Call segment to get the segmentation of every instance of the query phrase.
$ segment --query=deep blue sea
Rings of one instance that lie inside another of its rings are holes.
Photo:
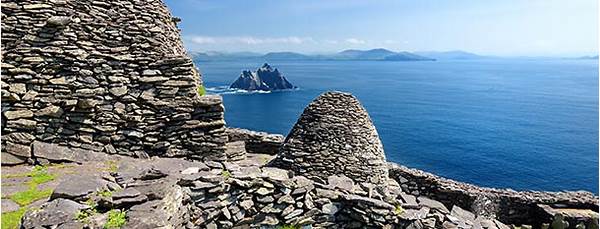
[[[388,160],[457,180],[484,186],[520,190],[587,190],[598,194],[598,60],[565,60],[492,59],[478,60],[407,62],[360,61],[313,61],[269,62],[273,67],[278,68],[298,90],[268,93],[246,93],[223,89],[237,78],[243,69],[254,70],[264,63],[255,61],[197,62],[209,92],[223,94],[226,110],[225,117],[228,125],[286,135],[308,103],[325,91],[334,90],[350,92],[359,98],[368,111],[380,135]]]

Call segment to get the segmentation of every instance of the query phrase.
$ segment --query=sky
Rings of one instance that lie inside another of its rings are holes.
[[[487,55],[506,56],[567,56],[598,55],[598,0],[417,0],[252,0],[165,0],[173,15],[182,19],[179,25],[186,47],[191,51],[254,52],[292,51],[311,54],[336,52],[347,49],[362,49],[385,48],[395,51],[438,51],[461,50]]]

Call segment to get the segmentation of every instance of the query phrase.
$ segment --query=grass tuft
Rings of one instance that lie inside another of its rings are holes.
[[[199,96],[202,96],[206,94],[206,91],[204,86],[203,85],[199,85],[197,89],[197,92]]]
[[[230,172],[227,170],[223,170],[221,173],[221,174],[226,180],[230,178],[231,176],[231,172]]]
[[[400,204],[396,204],[394,211],[395,214],[398,215],[398,216],[403,214],[404,212],[404,210]]]
[[[106,224],[104,225],[104,229],[106,229],[121,228],[126,222],[126,212],[119,210],[112,210],[108,212],[108,216]]]
[[[111,193],[113,192],[105,189],[103,190],[97,191],[97,195],[101,197],[107,197],[105,198],[111,197],[113,193]]]
[[[6,229],[17,229],[20,223],[20,220],[27,210],[28,209],[23,207],[19,209],[19,210],[11,212],[3,213],[1,215],[1,228]]]

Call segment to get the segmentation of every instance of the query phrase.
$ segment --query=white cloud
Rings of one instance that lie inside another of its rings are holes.
[[[185,36],[184,38],[192,43],[201,45],[204,44],[243,44],[250,45],[273,44],[294,44],[315,43],[316,41],[310,37],[299,37],[295,36],[281,37],[270,37],[262,38],[250,36],[207,36],[194,35],[190,36]]]
[[[349,38],[345,40],[347,43],[354,44],[365,44],[366,42],[367,41],[355,38]]]

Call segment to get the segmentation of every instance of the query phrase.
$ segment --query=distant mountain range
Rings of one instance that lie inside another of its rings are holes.
[[[585,59],[598,60],[599,58],[599,56],[597,55],[593,56],[584,56],[576,58],[577,59]]]
[[[436,58],[421,55],[409,52],[395,52],[385,49],[357,50],[349,49],[341,52],[332,54],[310,55],[292,52],[271,52],[264,54],[249,52],[228,53],[214,52],[196,52],[190,53],[195,61],[208,61],[231,60],[254,59],[264,61],[291,60],[358,60],[381,61],[434,61]]]
[[[513,57],[485,56],[459,50],[451,51],[431,51],[409,52],[404,51],[398,52],[391,51],[387,49],[379,48],[380,49],[361,50],[349,49],[337,53],[329,54],[311,55],[292,52],[271,52],[264,54],[252,52],[235,52],[231,53],[217,52],[212,51],[208,52],[190,52],[195,61],[211,61],[234,60],[245,60],[250,59],[258,61],[307,60],[342,60],[381,61],[424,61],[447,60],[468,60],[512,58],[523,59],[528,59],[532,58],[537,59],[541,58],[546,59],[575,59],[586,60],[590,59],[597,60],[599,55],[563,58],[559,57]]]
[[[483,56],[463,51],[459,51],[458,50],[454,51],[450,51],[440,52],[435,51],[419,52],[415,52],[415,54],[422,56],[424,56],[440,60],[454,60],[465,59],[463,60],[470,59],[479,59],[490,58],[492,57]]]

